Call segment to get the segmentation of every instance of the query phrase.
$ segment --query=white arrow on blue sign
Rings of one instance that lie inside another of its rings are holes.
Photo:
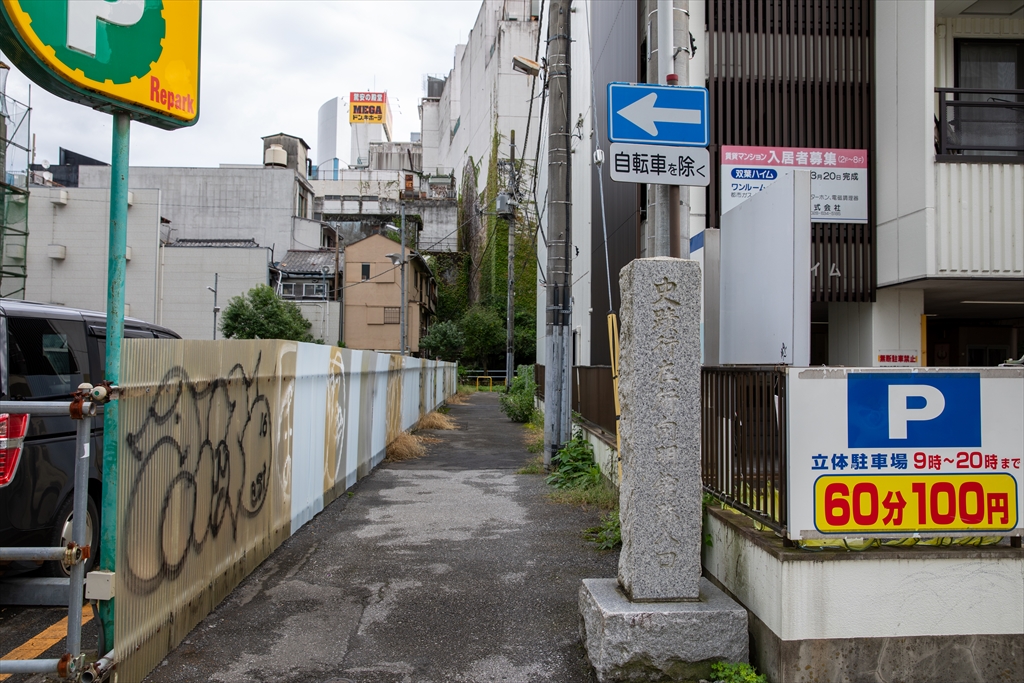
[[[608,135],[611,142],[701,147],[707,147],[709,143],[708,106],[708,90],[701,87],[685,87],[648,84],[608,83]]]

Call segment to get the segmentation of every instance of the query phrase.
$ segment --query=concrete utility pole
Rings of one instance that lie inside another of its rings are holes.
[[[570,0],[551,0],[548,24],[547,72],[549,93],[548,150],[548,231],[545,366],[545,424],[544,465],[550,467],[553,456],[571,436],[571,396],[570,345],[572,341],[570,328],[572,291],[571,268],[571,242],[570,93]]]
[[[688,0],[656,0],[656,51],[657,59],[648,64],[648,82],[669,85],[688,85],[690,48],[688,25]],[[682,191],[678,185],[654,185],[649,195],[655,197],[653,216],[655,256],[689,257],[689,189]]]
[[[403,201],[400,208],[401,214],[401,268],[400,272],[401,282],[400,333],[401,338],[400,347],[401,356],[406,356],[407,346],[407,339],[406,335],[407,317],[406,276],[406,223],[405,206]]]
[[[515,212],[518,184],[515,163],[515,132],[513,129],[510,133],[510,143],[509,200],[507,263],[507,318],[506,359],[506,392],[511,386],[512,380],[515,375],[514,358],[514,265],[515,243],[514,238]]]

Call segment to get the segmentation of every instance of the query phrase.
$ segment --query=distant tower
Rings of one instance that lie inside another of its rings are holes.
[[[318,111],[318,133],[316,145],[316,152],[317,178],[327,180],[338,180],[339,162],[338,144],[339,138],[339,111],[343,105],[339,97],[335,97],[324,103]]]

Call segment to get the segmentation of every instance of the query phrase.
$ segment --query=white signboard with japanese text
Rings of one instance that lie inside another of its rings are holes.
[[[920,365],[919,360],[919,354],[917,349],[900,349],[884,350],[878,350],[876,365],[880,367],[916,367]]]
[[[710,182],[710,157],[707,149],[696,147],[678,147],[617,143],[611,143],[610,148],[611,161],[609,167],[611,180],[618,182],[643,183],[690,186],[708,186]]]
[[[811,221],[821,223],[868,223],[868,170],[866,150],[735,146],[721,146],[721,190],[723,214],[763,190],[776,180],[781,172],[788,169],[805,169],[811,171]]]
[[[1024,368],[793,368],[788,371],[787,398],[788,422],[788,534],[792,539],[885,537],[890,538],[1021,535],[1024,530],[1021,517],[1024,464]]]

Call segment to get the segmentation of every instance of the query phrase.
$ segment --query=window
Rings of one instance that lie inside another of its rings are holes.
[[[282,298],[294,298],[294,283],[283,283],[281,286],[281,294]]]
[[[324,284],[312,284],[308,283],[303,285],[303,298],[317,298],[321,299],[326,298],[326,289]]]
[[[400,324],[401,318],[400,307],[384,307],[384,324]]]
[[[364,262],[361,267],[361,280],[365,281],[370,279],[370,264]]]
[[[81,322],[35,318],[8,318],[9,393],[14,400],[68,397],[84,381],[88,380],[88,360],[84,326]]]
[[[954,99],[964,103],[977,102],[981,104],[953,106],[949,108],[949,135],[954,145],[962,146],[964,154],[983,154],[987,156],[1017,156],[1024,153],[1024,96],[1007,91],[1024,89],[1024,41],[961,39],[955,43],[955,88],[974,90],[983,92],[957,92]]]

